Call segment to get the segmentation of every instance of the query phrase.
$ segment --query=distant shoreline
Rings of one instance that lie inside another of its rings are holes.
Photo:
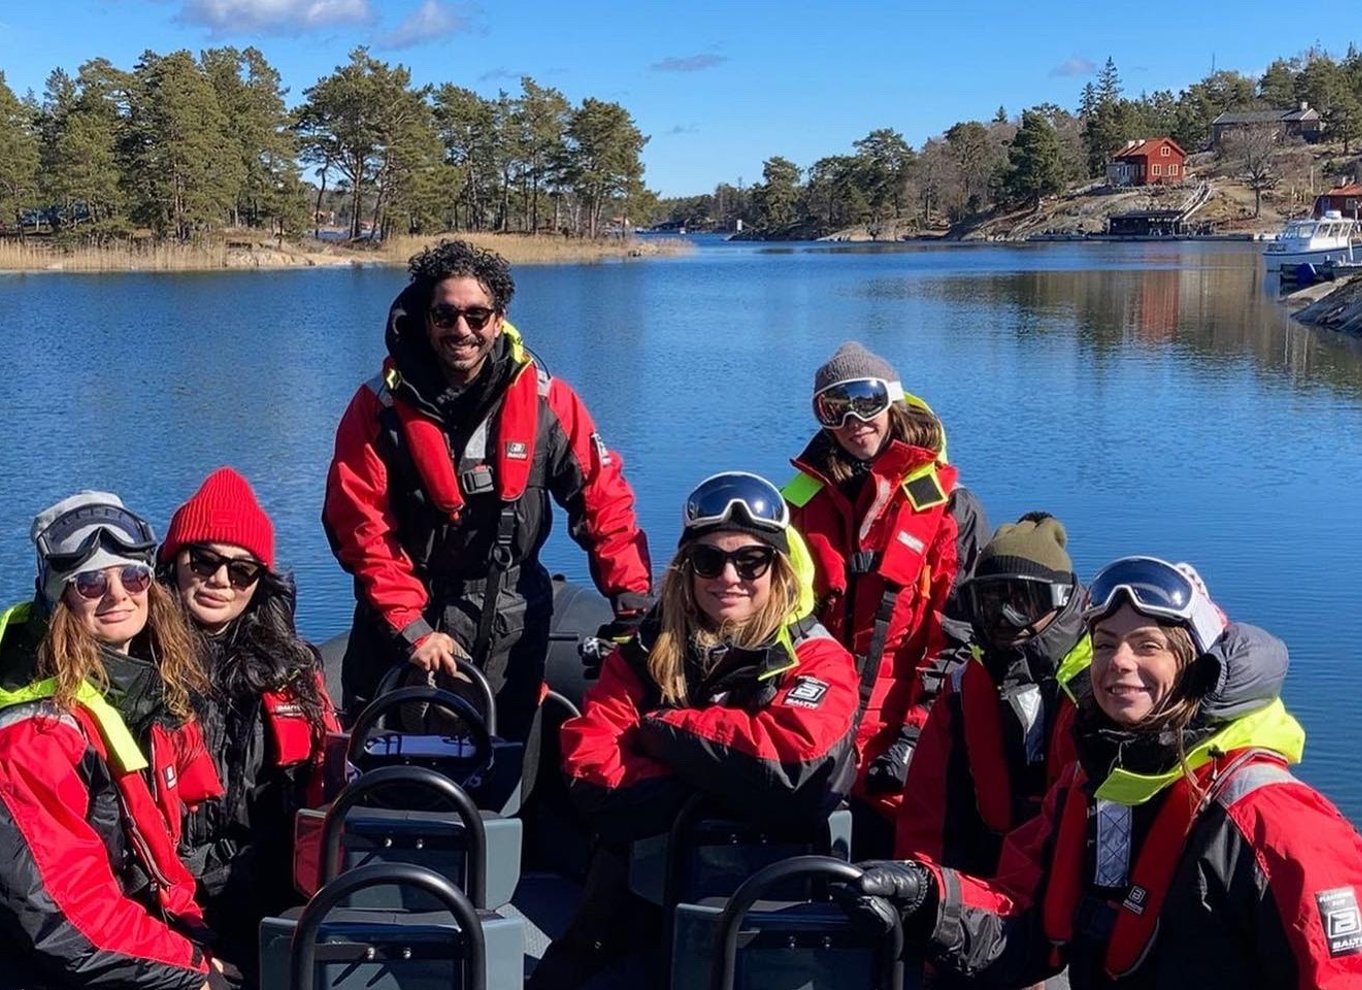
[[[454,232],[432,237],[398,237],[379,245],[358,247],[310,240],[302,244],[239,240],[230,235],[202,244],[127,241],[104,247],[58,248],[46,239],[11,240],[0,243],[0,273],[105,273],[134,272],[270,271],[329,267],[404,266],[411,255],[442,239],[463,239],[497,252],[513,265],[573,264],[683,255],[694,250],[693,245],[679,238],[605,238],[592,240],[543,236]]]

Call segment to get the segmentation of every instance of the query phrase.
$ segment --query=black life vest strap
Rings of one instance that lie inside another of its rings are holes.
[[[483,592],[483,601],[471,654],[474,661],[494,683],[503,679],[504,667],[509,662],[509,655],[502,657],[497,664],[497,669],[493,669],[488,653],[491,642],[491,632],[506,574],[514,565],[514,543],[517,526],[517,501],[502,502],[495,543],[492,548],[490,564]]]

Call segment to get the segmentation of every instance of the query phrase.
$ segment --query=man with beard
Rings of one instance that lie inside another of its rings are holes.
[[[1091,664],[1091,646],[1081,616],[1083,594],[1072,568],[1062,524],[1048,513],[1034,512],[1001,527],[982,551],[974,575],[959,587],[960,600],[970,618],[973,638],[967,662],[955,666],[925,725],[908,776],[896,831],[895,856],[926,856],[938,864],[989,877],[995,872],[1004,834],[1038,815],[1045,792],[1074,755],[1069,729],[1074,715],[1073,694],[1088,679],[1073,677]]]
[[[507,263],[498,255],[460,241],[446,241],[411,258],[409,285],[393,300],[386,326],[387,358],[379,375],[359,388],[338,428],[322,516],[334,553],[355,579],[358,605],[342,669],[344,708],[354,715],[392,663],[405,659],[419,669],[454,674],[456,658],[469,658],[485,672],[496,694],[500,735],[524,739],[540,699],[553,599],[551,578],[538,557],[552,524],[551,498],[567,511],[571,536],[588,554],[596,587],[611,601],[621,626],[640,618],[650,603],[651,572],[645,536],[636,523],[633,492],[622,475],[620,457],[606,447],[573,388],[543,371],[505,315],[515,289]]]

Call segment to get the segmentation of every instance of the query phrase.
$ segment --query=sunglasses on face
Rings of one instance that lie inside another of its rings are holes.
[[[254,584],[259,578],[263,565],[255,560],[247,558],[234,558],[221,555],[203,547],[191,546],[188,550],[188,565],[191,573],[202,579],[208,579],[217,573],[223,566],[227,567],[228,579],[232,587],[238,590],[242,590]]]
[[[476,307],[461,308],[445,304],[431,306],[428,312],[428,318],[433,326],[439,329],[456,329],[459,318],[463,319],[469,330],[476,331],[483,329],[495,314],[495,310],[485,307]]]
[[[715,546],[700,544],[689,550],[688,562],[694,573],[700,578],[711,579],[719,577],[728,563],[732,563],[740,579],[749,581],[758,579],[767,573],[773,562],[776,551],[769,546],[745,546],[733,551],[725,551]]]
[[[80,572],[71,579],[70,583],[80,597],[90,600],[100,600],[108,593],[113,574],[117,575],[118,580],[124,591],[131,595],[141,594],[149,588],[152,578],[151,570],[147,566],[137,565],[127,565],[118,570],[106,569]]]

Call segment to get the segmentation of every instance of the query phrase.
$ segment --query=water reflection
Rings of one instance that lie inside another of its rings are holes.
[[[622,454],[659,564],[677,539],[677,502],[696,479],[738,466],[781,480],[814,427],[808,404],[812,373],[845,338],[856,337],[895,362],[907,387],[929,400],[947,423],[952,458],[997,523],[1039,507],[1065,520],[1076,566],[1084,574],[1123,552],[1152,552],[1194,560],[1232,615],[1251,618],[1288,639],[1295,661],[1287,695],[1312,734],[1306,776],[1336,794],[1353,818],[1362,820],[1362,785],[1352,779],[1353,726],[1361,713],[1350,656],[1362,630],[1351,582],[1362,515],[1350,510],[1362,485],[1362,343],[1293,325],[1273,298],[1253,245],[1134,244],[1008,246],[834,245],[768,247],[717,243],[688,257],[642,263],[519,269],[512,318],[550,369],[580,391],[606,440]],[[32,563],[26,528],[34,510],[80,487],[109,487],[161,526],[213,466],[232,463],[251,479],[278,526],[279,557],[298,573],[302,629],[319,639],[346,627],[353,601],[350,582],[332,560],[317,517],[336,421],[355,388],[382,360],[382,317],[403,279],[400,271],[374,269],[187,276],[30,276],[0,279],[0,314],[12,351],[24,357],[2,400],[10,428],[0,432],[0,599],[30,594]],[[585,580],[585,558],[559,527],[545,552],[548,565]]]

